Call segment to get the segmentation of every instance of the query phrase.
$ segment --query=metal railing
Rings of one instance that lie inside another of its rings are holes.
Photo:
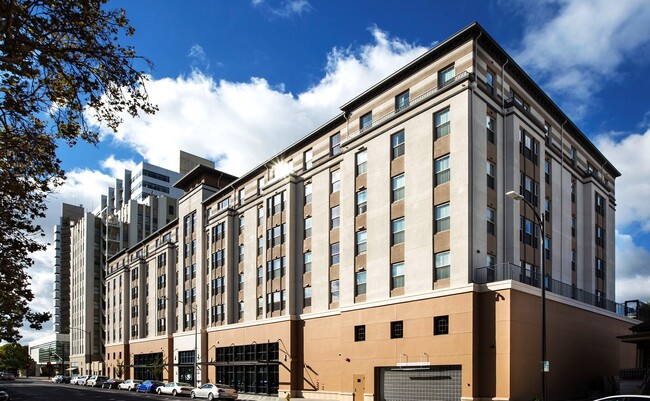
[[[540,288],[541,278],[539,273],[530,269],[526,269],[511,263],[503,263],[501,264],[487,266],[475,269],[474,274],[474,282],[480,284],[485,284],[499,281],[512,280]],[[613,301],[551,278],[547,276],[545,280],[546,291],[547,291],[591,305],[602,308],[623,316],[627,315],[625,305]]]

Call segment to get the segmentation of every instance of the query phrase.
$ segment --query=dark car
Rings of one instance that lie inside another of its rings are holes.
[[[15,380],[15,376],[11,373],[0,373],[0,380]]]
[[[108,379],[102,383],[102,388],[113,389],[117,389],[119,384],[123,383],[124,381],[120,379]]]
[[[164,383],[159,381],[151,380],[147,380],[142,383],[136,387],[136,392],[153,393],[155,393],[157,388],[161,386],[164,386]]]

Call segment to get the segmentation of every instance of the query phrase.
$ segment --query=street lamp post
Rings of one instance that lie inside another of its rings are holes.
[[[532,210],[540,228],[540,256],[541,279],[540,283],[541,289],[541,375],[541,392],[542,396],[541,401],[546,401],[546,374],[549,370],[549,364],[546,358],[546,293],[545,289],[546,285],[545,258],[544,252],[545,252],[544,214],[545,213],[538,213],[535,206],[528,201],[520,194],[514,191],[510,191],[506,193],[506,195],[516,201],[522,201]]]
[[[197,343],[198,335],[198,315],[197,308],[180,300],[177,300],[177,303],[185,306],[189,306],[191,310],[192,310],[196,317],[196,321],[194,324],[195,331],[194,336],[194,355],[193,370],[193,374],[194,386],[196,387],[198,386],[197,375],[197,369],[198,347]],[[166,297],[161,297],[166,301],[169,299]]]

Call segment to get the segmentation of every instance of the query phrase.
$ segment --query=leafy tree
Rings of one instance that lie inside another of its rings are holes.
[[[140,112],[153,113],[157,108],[149,102],[144,86],[147,76],[135,67],[137,63],[151,67],[149,60],[137,55],[132,47],[117,44],[121,36],[131,36],[134,32],[122,9],[107,9],[107,0],[0,0],[0,303],[0,340],[15,341],[21,338],[18,330],[26,319],[32,328],[39,329],[50,317],[49,313],[35,313],[28,305],[34,296],[28,285],[30,278],[27,271],[34,263],[29,254],[46,248],[38,239],[45,234],[34,220],[45,216],[45,197],[62,183],[65,176],[55,152],[59,144],[73,146],[79,139],[96,145],[99,137],[98,123],[116,131],[125,112],[136,117]]]
[[[30,363],[31,359],[28,352],[28,347],[15,343],[8,343],[0,347],[0,371],[15,370],[23,369]]]

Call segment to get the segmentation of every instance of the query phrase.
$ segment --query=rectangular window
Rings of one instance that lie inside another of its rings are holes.
[[[488,207],[487,210],[486,214],[487,224],[487,233],[493,235],[495,235],[495,220],[496,222],[495,215],[495,210],[491,208]]]
[[[577,235],[577,220],[576,216],[572,216],[571,223],[571,234],[574,239]]]
[[[312,218],[310,217],[308,217],[304,219],[304,237],[305,239],[311,237],[312,233]]]
[[[257,225],[260,226],[262,225],[264,218],[264,209],[261,204],[258,208],[257,213]]]
[[[336,133],[330,137],[330,155],[333,156],[340,154],[340,142],[341,140],[340,133]]]
[[[361,230],[356,232],[356,255],[358,255],[366,252],[367,248],[367,231],[365,230]]]
[[[392,220],[391,225],[391,234],[392,232],[391,243],[393,245],[403,243],[405,239],[405,218],[400,218],[398,219]]]
[[[331,229],[338,228],[340,225],[340,205],[338,205],[331,208],[331,214],[330,212],[331,218]]]
[[[264,188],[265,181],[264,177],[262,177],[257,179],[257,194],[260,195],[261,195],[262,191],[263,186]]]
[[[245,201],[245,189],[240,189],[238,192],[238,199],[239,205],[242,205]]]
[[[359,325],[354,327],[354,341],[357,342],[365,341],[366,338],[366,334],[365,325]]]
[[[366,271],[360,271],[355,273],[355,296],[363,295],[366,294],[366,282],[367,278]]]
[[[257,256],[259,256],[263,254],[264,244],[264,240],[262,236],[260,236],[259,238],[258,236],[257,251]]]
[[[605,215],[605,201],[604,197],[603,197],[597,193],[595,195],[595,212],[600,215],[603,216]]]
[[[434,118],[435,126],[435,134],[437,139],[444,137],[450,134],[450,111],[451,110],[447,109],[437,113]]]
[[[331,192],[332,193],[338,192],[340,189],[340,181],[341,173],[340,169],[336,169],[338,170],[332,171],[330,172]]]
[[[450,229],[450,203],[445,203],[435,207],[436,232],[440,232],[445,231]]]
[[[486,78],[487,90],[490,95],[494,95],[495,94],[494,87],[494,75],[490,70],[486,70]]]
[[[395,110],[396,112],[401,110],[409,106],[410,102],[410,93],[408,90],[404,92],[395,97]]]
[[[576,250],[572,250],[571,253],[571,265],[572,271],[576,272],[577,262],[577,254]]]
[[[391,339],[403,338],[403,321],[394,321],[390,323],[391,337]]]
[[[496,169],[494,164],[490,162],[487,162],[486,165],[487,183],[487,187],[491,189],[496,189],[495,178],[496,174],[495,173],[495,169]]]
[[[303,153],[304,166],[303,166],[305,170],[312,168],[313,164],[313,149],[309,149]]]
[[[536,165],[538,164],[539,156],[539,142],[535,139],[531,135],[521,128],[519,130],[520,152],[525,158],[532,161]]]
[[[489,115],[485,117],[487,118],[486,119],[487,140],[487,141],[494,144],[495,142],[495,119]]]
[[[258,286],[263,284],[264,279],[263,274],[263,268],[264,267],[260,266],[258,267],[257,268],[257,284]]]
[[[449,333],[449,317],[447,316],[437,316],[435,317],[434,318],[434,323],[433,334],[436,335],[444,335]]]
[[[454,65],[452,65],[438,72],[438,87],[441,88],[445,86],[454,81],[455,74],[455,70]]]
[[[239,291],[243,291],[244,289],[245,276],[244,273],[239,273],[238,278],[239,278],[238,283],[238,289]]]
[[[595,262],[596,273],[596,277],[601,279],[605,279],[605,262],[601,259],[596,257]]]
[[[400,262],[391,264],[391,289],[404,288],[404,262]]]
[[[531,220],[527,219],[522,216],[520,219],[520,239],[524,244],[529,245],[536,248],[537,246],[537,228],[535,224]]]
[[[285,204],[285,195],[284,191],[279,193],[278,193],[271,197],[267,199],[267,215],[270,216],[280,213],[284,210]]]
[[[263,299],[262,297],[258,297],[257,300],[257,316],[262,316],[263,314],[263,308],[264,304]]]
[[[442,157],[435,160],[435,173],[436,185],[440,185],[446,183],[450,181],[450,157],[451,156],[447,155]]]
[[[405,140],[404,131],[400,131],[392,135],[391,136],[392,159],[395,159],[405,154]]]
[[[330,281],[330,303],[338,302],[339,300],[339,279]]]
[[[361,116],[359,120],[360,127],[360,131],[363,131],[367,129],[372,127],[372,121],[373,123],[372,116],[372,111]]]
[[[355,155],[356,163],[356,176],[361,175],[366,173],[367,171],[367,152],[368,151],[364,150],[359,152]]]
[[[545,221],[549,222],[551,220],[551,216],[552,202],[550,199],[546,198],[545,201],[545,208],[544,217]]]
[[[549,237],[545,237],[544,242],[544,246],[545,258],[549,260],[551,259],[551,240]]]
[[[539,186],[537,182],[532,178],[522,172],[520,175],[520,194],[522,194],[525,200],[534,205],[538,205],[539,200],[538,198],[539,190]]]
[[[595,229],[596,235],[596,239],[595,241],[596,245],[600,247],[604,247],[605,243],[604,235],[604,229],[596,224]]]
[[[306,183],[304,186],[304,192],[305,190],[304,197],[304,201],[305,205],[310,204],[312,201],[312,183],[310,182],[311,183]]]
[[[448,279],[450,276],[450,251],[446,251],[435,254],[435,266],[436,278],[437,280],[442,279]]]
[[[404,199],[405,195],[405,178],[404,174],[397,175],[399,176],[392,177],[391,182],[391,188],[392,190],[391,197],[392,202],[395,202]]]
[[[551,164],[547,159],[545,162],[545,182],[548,184],[550,184],[551,176]]]
[[[312,255],[311,251],[310,251],[303,253],[303,271],[304,273],[311,272],[312,268]]]
[[[364,188],[363,190],[359,190],[356,194],[356,215],[360,215],[361,214],[366,213],[367,207],[367,192]]]
[[[572,203],[576,203],[577,189],[577,182],[575,178],[572,178],[571,185],[571,201]]]
[[[334,265],[339,263],[340,259],[340,246],[338,242],[330,245],[330,265]]]
[[[303,290],[303,307],[310,307],[312,303],[312,288],[310,287],[304,287]]]

